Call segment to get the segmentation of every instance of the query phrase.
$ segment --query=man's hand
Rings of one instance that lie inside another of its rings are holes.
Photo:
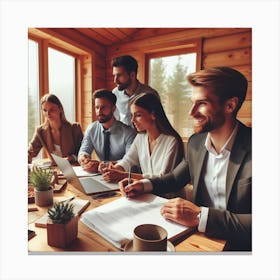
[[[175,199],[171,199],[166,203],[164,205],[161,209],[161,213],[164,217],[165,218],[186,226],[191,227],[197,226],[199,223],[198,215],[201,211],[200,207],[197,206],[191,202],[187,200],[185,200],[181,198],[173,198]]]
[[[144,185],[141,181],[133,179],[131,179],[132,184],[128,184],[128,178],[126,178],[119,182],[119,184],[120,190],[123,196],[125,196],[131,198],[136,197],[144,193]]]
[[[80,164],[85,171],[92,173],[97,173],[98,171],[99,161],[90,159],[88,156],[84,155],[82,155],[79,160]]]

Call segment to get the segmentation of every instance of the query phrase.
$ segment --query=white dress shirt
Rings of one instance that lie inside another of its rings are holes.
[[[117,164],[123,167],[128,172],[129,168],[135,165],[141,167],[142,173],[144,178],[148,178],[157,177],[167,173],[173,170],[183,158],[183,154],[178,154],[178,143],[175,137],[168,135],[160,134],[156,140],[156,144],[151,155],[149,149],[148,135],[145,133],[138,133],[128,152]]]
[[[216,151],[211,142],[210,136],[208,135],[205,142],[205,146],[208,152],[208,155],[205,170],[202,171],[204,175],[204,189],[202,193],[204,202],[206,200],[208,205],[216,209],[226,209],[226,178],[228,165],[232,147],[237,133],[238,127],[238,123],[233,130],[230,136],[222,148],[219,154]],[[199,223],[198,230],[201,232],[205,232],[207,222],[209,207],[201,207],[200,221]]]

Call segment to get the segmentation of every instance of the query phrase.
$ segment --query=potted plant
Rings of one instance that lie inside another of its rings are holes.
[[[34,190],[35,198],[35,204],[39,206],[48,206],[53,204],[53,189],[51,185],[51,182],[53,173],[51,170],[47,169],[43,169],[39,167],[34,167],[31,171],[29,175],[29,182],[34,186],[35,192]]]
[[[74,207],[72,203],[66,202],[60,202],[54,203],[53,209],[48,209],[48,214],[49,218],[47,224],[47,235],[48,245],[58,247],[64,248],[68,246],[72,241],[76,239],[78,232],[78,215],[74,215]]]

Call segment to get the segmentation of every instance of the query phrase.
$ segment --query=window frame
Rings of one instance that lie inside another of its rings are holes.
[[[185,42],[181,44],[181,43],[176,46],[158,48],[155,50],[145,54],[145,83],[148,84],[149,82],[150,72],[149,74],[150,60],[152,59],[161,57],[166,56],[181,55],[191,53],[196,53],[196,71],[200,70],[202,67],[202,40],[201,38],[199,39],[191,40],[185,41]],[[187,142],[189,137],[185,136],[181,136],[183,142]]]
[[[74,91],[75,99],[75,121],[81,123],[82,121],[82,112],[81,107],[83,86],[82,81],[82,69],[83,65],[82,61],[82,57],[92,55],[88,52],[80,49],[74,46],[72,46],[68,43],[61,40],[58,43],[57,38],[52,39],[52,37],[48,35],[42,36],[38,36],[28,32],[28,39],[38,42],[38,47],[39,55],[38,53],[39,67],[39,101],[44,94],[49,92],[49,76],[48,72],[49,68],[48,59],[48,51],[49,47],[66,54],[74,57],[75,61],[75,87]],[[40,123],[44,122],[43,121],[43,115],[40,110]]]

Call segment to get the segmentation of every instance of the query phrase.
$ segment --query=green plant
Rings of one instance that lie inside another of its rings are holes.
[[[58,224],[65,224],[69,222],[67,221],[70,221],[74,215],[74,210],[73,212],[74,206],[74,205],[68,202],[57,202],[59,203],[54,203],[54,205],[52,209],[48,209],[48,215],[52,222]]]
[[[51,182],[53,173],[52,170],[47,169],[43,169],[39,167],[34,167],[30,173],[29,176],[29,181],[34,187],[38,191],[46,191],[50,189]]]

